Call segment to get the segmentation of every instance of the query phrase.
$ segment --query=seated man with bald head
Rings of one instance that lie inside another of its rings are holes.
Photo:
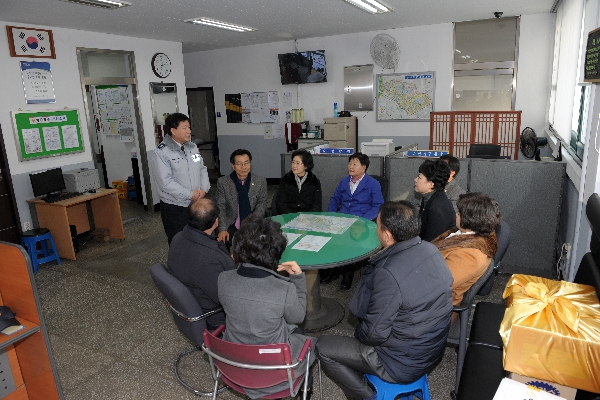
[[[188,223],[181,232],[177,233],[171,243],[168,256],[168,265],[173,275],[187,286],[199,302],[204,313],[220,306],[218,295],[217,280],[220,273],[224,271],[235,269],[235,265],[224,243],[217,241],[217,237],[212,234],[218,225],[219,208],[212,200],[204,198],[191,203],[188,208]],[[214,329],[225,323],[225,313],[219,313],[207,318],[208,329]]]

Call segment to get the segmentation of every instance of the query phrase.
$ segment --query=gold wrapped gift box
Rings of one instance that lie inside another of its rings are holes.
[[[600,393],[600,304],[594,287],[561,281],[555,281],[538,277],[517,274],[511,277],[502,296],[507,299],[507,309],[499,331],[504,343],[504,369],[519,374],[555,382],[563,385],[593,392]]]

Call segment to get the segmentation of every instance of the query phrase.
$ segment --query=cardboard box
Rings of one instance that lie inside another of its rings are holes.
[[[127,199],[127,194],[126,190],[122,189],[118,189],[117,193],[117,197],[120,199]]]
[[[574,400],[576,395],[577,390],[573,388],[561,385],[555,383],[540,379],[523,376],[519,374],[515,373],[511,373],[509,377],[511,379],[521,383],[541,389],[552,394],[566,399],[567,400]]]
[[[506,312],[500,328],[500,333],[504,343],[504,369],[521,375],[558,383],[565,386],[600,393],[600,314],[600,304],[594,287],[532,276],[522,275],[513,275],[506,286],[503,297],[508,297]]]
[[[115,189],[126,189],[127,182],[122,180],[116,180],[112,182],[112,187]]]
[[[565,400],[564,398],[549,393],[507,378],[503,378],[492,400],[518,400],[522,399],[527,400]]]

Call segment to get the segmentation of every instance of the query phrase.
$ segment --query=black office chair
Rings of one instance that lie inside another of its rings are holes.
[[[496,233],[498,242],[498,246],[497,251],[493,259],[494,264],[494,268],[493,272],[488,279],[483,285],[477,294],[479,296],[488,296],[492,289],[495,277],[497,275],[500,265],[500,263],[510,243],[510,227],[506,221],[502,220],[500,224],[496,228]]]
[[[500,156],[501,152],[501,145],[495,144],[470,144],[469,151],[469,156]]]
[[[458,318],[451,324],[447,342],[458,346],[456,380],[456,385],[454,393],[458,390],[462,369],[467,348],[467,342],[468,324],[473,300],[481,287],[493,272],[494,266],[493,259],[484,273],[464,294],[461,304],[453,307],[453,311],[458,313]]]
[[[151,266],[150,273],[155,284],[164,297],[171,310],[175,323],[180,331],[196,346],[179,354],[174,362],[174,372],[178,382],[197,396],[212,396],[214,392],[203,392],[194,388],[184,381],[182,379],[179,373],[179,362],[185,356],[196,351],[201,351],[201,346],[203,342],[203,333],[207,326],[205,319],[210,316],[223,311],[223,309],[219,308],[206,313],[202,313],[201,306],[187,287],[173,275],[169,271],[163,264],[158,263]],[[227,386],[217,389],[217,393],[221,393],[229,388]]]
[[[370,175],[370,176],[378,181],[380,185],[382,194],[384,201],[387,201],[388,191],[388,185],[389,187],[388,179],[384,176],[374,175]]]

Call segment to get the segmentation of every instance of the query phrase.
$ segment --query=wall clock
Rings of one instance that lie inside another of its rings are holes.
[[[152,57],[151,66],[152,64],[152,69],[155,75],[160,78],[165,78],[170,75],[171,71],[171,62],[167,55],[163,53],[157,53]]]

